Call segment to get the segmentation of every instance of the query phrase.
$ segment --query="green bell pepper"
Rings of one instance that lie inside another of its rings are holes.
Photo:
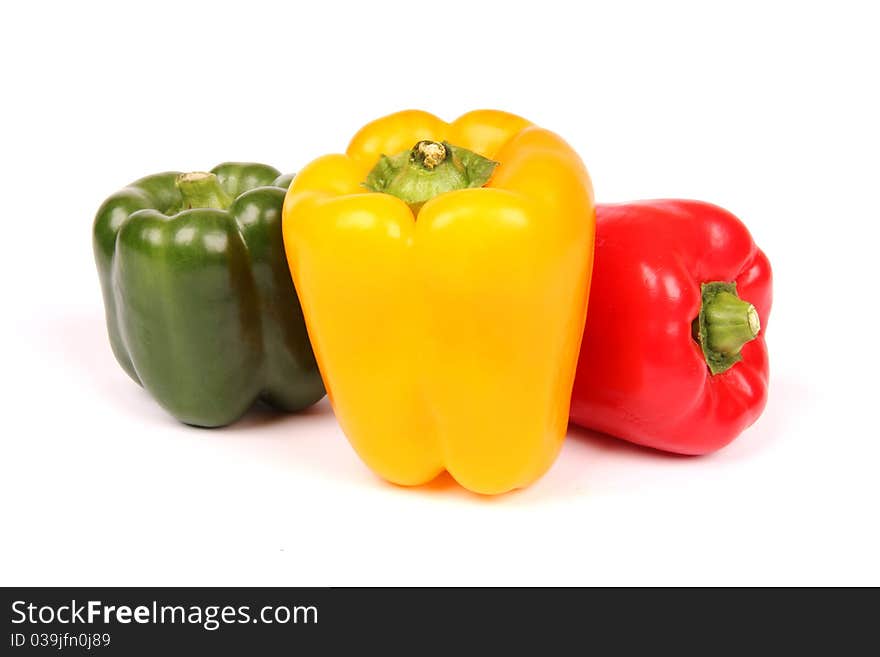
[[[207,427],[227,425],[241,416],[258,398],[284,411],[299,411],[323,398],[324,390],[284,254],[281,227],[281,207],[291,178],[264,164],[224,163],[207,173],[163,173],[142,178],[108,198],[98,210],[93,227],[93,246],[102,289],[111,348],[122,368],[169,412],[183,423]]]

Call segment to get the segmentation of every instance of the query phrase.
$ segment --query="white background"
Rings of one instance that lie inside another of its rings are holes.
[[[869,3],[790,3],[607,3],[601,9],[570,2],[374,2],[245,3],[14,3],[3,11],[0,128],[3,429],[0,468],[0,583],[8,585],[673,584],[880,584],[878,525],[878,248],[880,161],[877,22]],[[775,302],[767,333],[773,369],[769,405],[759,422],[722,453],[702,459],[668,457],[573,428],[553,470],[528,490],[489,500],[469,494],[447,479],[421,489],[401,489],[378,480],[355,458],[325,402],[303,417],[253,414],[229,429],[210,431],[181,427],[119,369],[108,346],[89,233],[94,212],[106,196],[143,174],[170,169],[206,169],[223,160],[255,160],[293,171],[317,155],[342,149],[360,124],[410,106],[450,119],[474,107],[506,108],[560,133],[579,150],[592,173],[598,200],[607,202],[659,196],[701,198],[725,206],[744,219],[776,268]]]

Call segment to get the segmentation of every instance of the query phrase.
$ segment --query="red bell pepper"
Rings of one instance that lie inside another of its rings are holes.
[[[757,419],[766,405],[769,369],[764,334],[771,306],[772,278],[769,262],[739,218],[716,206],[695,201],[657,200],[615,205],[597,205],[596,256],[586,325],[574,386],[570,418],[577,424],[660,450],[693,455],[711,452],[726,445]]]

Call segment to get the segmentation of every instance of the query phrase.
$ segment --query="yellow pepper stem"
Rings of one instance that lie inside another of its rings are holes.
[[[481,187],[487,183],[498,163],[466,149],[443,142],[420,140],[411,149],[390,157],[383,154],[368,175],[363,185],[372,191],[390,194],[404,200],[416,214],[424,203],[441,194],[461,189]]]
[[[425,140],[422,140],[415,145],[411,152],[410,159],[428,170],[432,170],[437,166],[445,161],[447,156],[447,150],[443,143]]]

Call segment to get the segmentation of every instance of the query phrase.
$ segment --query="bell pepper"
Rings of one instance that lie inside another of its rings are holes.
[[[492,495],[530,484],[551,467],[566,432],[568,404],[586,308],[593,247],[594,215],[591,181],[579,157],[560,137],[519,117],[498,111],[474,111],[448,123],[424,111],[404,111],[372,122],[355,135],[344,154],[322,156],[299,173],[288,192],[283,209],[284,243],[319,366],[339,423],[357,452],[378,475],[400,485],[426,484],[445,469],[465,488]]]
[[[104,299],[111,348],[122,368],[179,421],[210,428],[227,424],[241,416],[259,398],[285,412],[300,410],[323,398],[323,388],[286,263],[281,234],[281,208],[291,177],[263,164],[223,163],[208,173],[163,173],[142,178],[109,197],[98,210],[93,227],[94,252]]]
[[[769,262],[739,218],[716,206],[695,201],[661,200],[597,206],[597,247],[590,305],[571,403],[572,422],[639,444],[670,452],[693,455],[709,453],[726,445],[757,419],[766,405],[769,370],[764,334],[772,302],[772,276]]]

